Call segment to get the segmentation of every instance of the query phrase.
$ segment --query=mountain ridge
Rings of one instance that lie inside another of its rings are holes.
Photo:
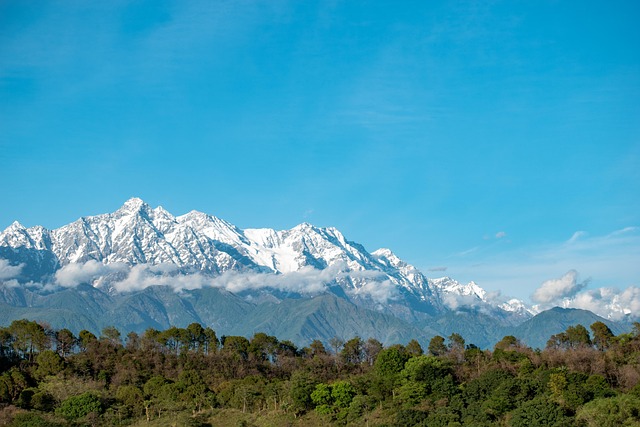
[[[472,281],[466,285],[447,277],[431,279],[386,248],[369,252],[361,245],[346,238],[338,229],[303,223],[285,231],[266,228],[241,229],[222,219],[195,210],[176,217],[160,206],[153,208],[138,198],[131,198],[114,212],[81,218],[57,229],[49,230],[41,226],[25,227],[16,221],[0,233],[0,287],[0,301],[12,315],[0,317],[5,322],[22,313],[42,316],[49,321],[61,317],[61,323],[96,328],[107,320],[125,329],[138,330],[148,327],[162,327],[194,321],[236,332],[263,326],[295,339],[308,340],[315,331],[368,334],[385,340],[406,338],[411,334],[424,340],[437,333],[447,333],[466,321],[468,333],[479,343],[489,345],[504,331],[518,326],[536,314],[518,299],[497,299]],[[278,319],[289,318],[284,308],[300,317],[301,326],[284,324]],[[335,298],[335,304],[320,304],[314,298]],[[369,319],[378,323],[378,331],[360,319]],[[74,307],[65,306],[64,298],[76,302]]]
[[[27,228],[16,222],[0,233],[0,246],[35,250],[54,255],[50,270],[63,269],[71,264],[82,264],[97,262],[107,266],[122,264],[131,267],[139,265],[172,265],[184,272],[218,275],[228,272],[284,274],[303,271],[306,267],[324,272],[329,266],[337,270],[332,280],[355,298],[365,295],[386,302],[394,296],[410,301],[413,309],[432,314],[444,310],[442,293],[464,293],[465,285],[458,284],[457,290],[440,289],[417,269],[399,258],[388,249],[382,249],[369,253],[360,245],[350,241],[335,227],[320,228],[308,223],[302,223],[288,230],[279,231],[267,228],[242,230],[225,220],[197,211],[175,217],[161,207],[152,208],[139,198],[131,198],[116,212],[85,217],[53,230],[38,226]]]

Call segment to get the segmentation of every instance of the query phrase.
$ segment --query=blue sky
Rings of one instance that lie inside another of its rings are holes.
[[[640,285],[640,6],[638,2],[526,2],[196,1],[27,2],[0,0],[0,229],[14,221],[56,228],[83,216],[113,211],[133,195],[178,215],[197,208],[243,227],[289,228],[303,221],[336,228],[371,251],[385,246],[432,277],[448,275],[462,281],[474,280],[487,289],[527,299],[544,280],[558,278],[574,268],[590,287]]]

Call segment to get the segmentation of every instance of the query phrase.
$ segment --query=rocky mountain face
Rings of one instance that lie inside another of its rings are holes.
[[[531,317],[533,313],[519,300],[496,301],[475,283],[462,284],[450,278],[428,279],[416,268],[400,259],[388,249],[379,249],[370,253],[361,245],[348,240],[336,228],[319,228],[305,222],[289,230],[241,229],[226,221],[197,211],[175,217],[161,207],[153,208],[134,197],[113,213],[81,218],[70,224],[51,231],[39,226],[26,228],[16,222],[0,233],[0,287],[4,293],[0,301],[8,307],[6,313],[26,313],[28,307],[42,307],[54,321],[53,310],[74,308],[62,303],[57,308],[46,302],[64,294],[89,308],[59,315],[80,324],[102,324],[100,316],[126,327],[138,329],[153,325],[167,325],[194,320],[224,325],[224,319],[210,313],[222,310],[218,301],[245,308],[227,317],[234,322],[275,325],[277,321],[270,322],[267,315],[287,307],[289,313],[310,306],[327,314],[330,304],[310,304],[311,300],[322,297],[336,300],[332,315],[339,320],[346,307],[352,307],[350,319],[361,317],[390,327],[395,331],[419,331],[425,338],[438,332],[437,320],[461,311],[481,314],[498,326],[513,326]],[[317,316],[307,324],[322,338],[338,332],[334,326],[323,331]],[[374,333],[375,327],[365,328],[361,325],[351,332]],[[314,332],[297,330],[294,335],[309,338]],[[82,300],[89,294],[95,296],[99,302]],[[402,337],[404,333],[390,332],[380,335]],[[159,294],[159,288],[166,288],[166,294]]]

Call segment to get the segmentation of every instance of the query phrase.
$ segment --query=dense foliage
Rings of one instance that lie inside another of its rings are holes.
[[[531,350],[512,336],[506,336],[490,351],[468,344],[460,334],[433,337],[425,353],[417,341],[385,347],[375,339],[364,340],[358,337],[345,341],[335,338],[327,346],[318,340],[303,348],[260,332],[251,337],[229,336],[218,338],[213,330],[194,323],[185,328],[173,327],[163,331],[148,329],[142,336],[132,332],[123,339],[116,328],[105,328],[100,337],[83,330],[76,337],[69,329],[54,330],[33,321],[19,320],[0,330],[0,426],[123,426],[128,425],[251,426],[283,425],[426,426],[640,426],[640,323],[631,333],[615,336],[604,323],[596,322],[588,329],[580,324],[550,338],[545,350]]]

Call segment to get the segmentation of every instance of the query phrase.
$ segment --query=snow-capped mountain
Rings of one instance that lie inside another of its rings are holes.
[[[439,305],[440,298],[436,295],[425,277],[414,267],[402,261],[386,248],[370,254],[361,245],[348,241],[336,228],[319,228],[305,222],[289,230],[257,229],[242,230],[224,220],[196,211],[175,217],[161,207],[152,208],[141,200],[133,197],[114,213],[81,218],[71,224],[50,231],[40,226],[27,228],[16,222],[0,234],[0,245],[13,248],[25,248],[54,253],[60,267],[96,261],[106,265],[120,263],[131,266],[172,264],[185,271],[198,272],[214,275],[230,271],[285,274],[308,268],[323,270],[332,266],[337,273],[334,281],[353,292],[372,283],[388,282],[426,304]]]
[[[43,259],[27,279],[32,282],[42,282],[47,289],[57,286],[67,287],[88,284],[115,292],[143,289],[154,284],[173,286],[177,289],[193,289],[209,285],[244,294],[255,302],[258,294],[279,300],[293,293],[303,296],[329,292],[360,306],[389,313],[405,321],[422,322],[436,314],[464,307],[490,307],[500,320],[513,316],[520,318],[530,316],[523,303],[517,300],[498,303],[488,300],[486,291],[472,282],[465,285],[449,278],[427,279],[419,270],[399,258],[389,249],[379,249],[370,253],[361,245],[350,241],[337,229],[316,227],[305,222],[289,230],[257,229],[241,229],[222,219],[197,211],[176,217],[161,207],[153,208],[138,198],[132,198],[113,213],[84,217],[58,229],[48,230],[40,226],[27,228],[16,222],[0,233],[0,257],[25,270],[37,259]]]
[[[441,277],[443,278],[431,279],[429,281],[430,285],[440,290],[441,293],[458,295],[459,296],[468,296],[481,301],[487,302],[486,298],[487,292],[479,286],[473,281],[465,285],[458,282],[448,277]]]

